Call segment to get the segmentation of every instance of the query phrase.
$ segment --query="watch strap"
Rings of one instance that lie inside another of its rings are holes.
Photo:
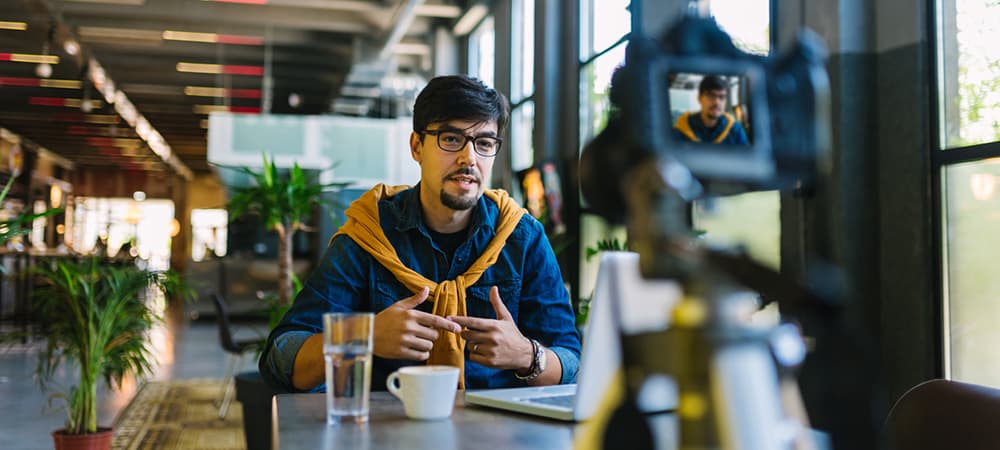
[[[527,375],[521,375],[515,370],[514,374],[517,379],[527,382],[531,381],[538,377],[545,369],[545,349],[536,339],[530,339],[532,345],[533,355],[533,359]]]

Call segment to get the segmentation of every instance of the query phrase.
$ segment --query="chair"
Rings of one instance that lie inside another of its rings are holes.
[[[216,312],[220,341],[223,349],[229,354],[229,361],[220,394],[221,400],[219,414],[220,419],[225,418],[234,393],[234,371],[242,364],[244,356],[249,352],[255,352],[264,346],[266,339],[258,338],[234,340],[230,325],[228,307],[221,295],[215,292],[212,296]]]
[[[889,450],[983,450],[1000,448],[1000,390],[977,385],[938,379],[925,382],[910,389],[900,398],[889,412],[886,422],[886,436]]]

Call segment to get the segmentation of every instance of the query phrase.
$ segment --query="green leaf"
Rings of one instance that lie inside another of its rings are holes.
[[[40,321],[47,324],[47,344],[39,354],[37,370],[39,386],[46,390],[55,388],[51,383],[58,367],[64,364],[77,370],[76,385],[63,390],[61,395],[53,397],[65,399],[67,406],[67,431],[76,434],[95,432],[97,423],[96,384],[102,378],[107,385],[121,384],[123,378],[131,375],[142,377],[149,373],[153,363],[147,336],[150,328],[161,320],[158,312],[144,296],[151,288],[188,297],[191,292],[175,273],[148,271],[129,266],[114,266],[99,258],[91,258],[81,261],[43,261],[29,270],[38,284],[32,293],[32,301]]]

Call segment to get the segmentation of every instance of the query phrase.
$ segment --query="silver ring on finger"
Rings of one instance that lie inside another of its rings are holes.
[[[471,347],[471,349],[472,353],[476,353],[478,349],[479,343],[473,343]]]

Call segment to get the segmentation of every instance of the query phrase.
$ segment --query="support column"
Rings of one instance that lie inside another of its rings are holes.
[[[512,98],[512,80],[511,76],[512,56],[511,40],[512,26],[512,0],[496,0],[493,9],[495,40],[494,88],[510,99]],[[501,188],[511,192],[514,181],[512,167],[510,121],[501,136],[505,144],[494,163],[492,185],[496,188]]]
[[[535,28],[535,108],[533,140],[536,164],[543,162],[555,162],[560,177],[563,203],[561,213],[569,234],[576,239],[557,255],[564,279],[569,286],[571,299],[575,304],[580,295],[579,286],[580,223],[578,169],[580,144],[579,139],[579,88],[580,82],[578,37],[579,33],[579,0],[536,1]]]
[[[880,243],[879,252],[881,319],[883,362],[888,398],[892,403],[911,387],[926,380],[943,376],[942,347],[942,299],[941,274],[934,239],[939,213],[934,201],[931,156],[936,149],[933,139],[931,114],[934,110],[930,87],[936,63],[931,57],[931,41],[927,35],[933,21],[929,20],[927,2],[916,0],[883,0],[878,3],[876,15],[877,31],[878,152]],[[957,72],[957,60],[951,67]]]
[[[800,372],[801,387],[812,426],[832,434],[835,448],[876,448],[878,430],[887,410],[882,388],[879,335],[880,302],[879,152],[878,97],[873,15],[877,6],[865,0],[802,0],[782,3],[776,14],[779,52],[789,46],[803,27],[812,28],[825,41],[830,53],[827,68],[831,83],[832,171],[821,180],[815,193],[804,198],[783,195],[781,209],[782,233],[782,272],[807,280],[817,267],[815,261],[824,261],[838,268],[837,273],[825,273],[822,282],[838,291],[838,313],[806,324],[806,331],[815,341],[815,348]],[[815,289],[825,288],[813,278]]]

